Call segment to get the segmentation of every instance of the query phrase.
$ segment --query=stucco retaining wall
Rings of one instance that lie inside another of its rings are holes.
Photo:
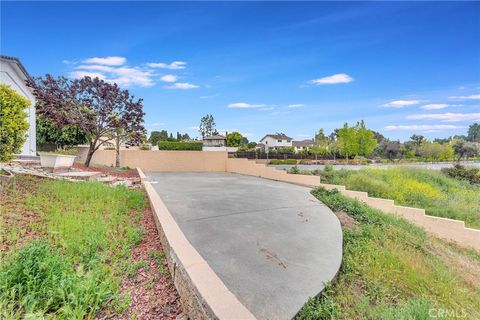
[[[146,172],[226,172],[226,162],[227,152],[191,151],[172,151],[138,150],[120,150],[120,166],[137,167]],[[92,157],[91,163],[111,166],[115,165],[116,154],[114,150],[97,150]],[[78,161],[83,162],[85,161],[88,150],[85,146],[78,149]]]
[[[239,159],[227,158],[226,171],[231,172],[255,176],[275,180],[316,187],[320,186],[330,190],[335,188],[344,195],[364,202],[370,206],[388,213],[395,214],[404,218],[417,225],[422,227],[439,238],[456,242],[460,245],[473,248],[480,251],[480,230],[465,227],[465,223],[462,221],[445,218],[426,215],[424,209],[414,208],[395,205],[393,200],[370,197],[366,192],[347,190],[345,186],[337,185],[321,184],[318,176],[292,174],[288,174],[287,172],[250,161],[246,159]]]

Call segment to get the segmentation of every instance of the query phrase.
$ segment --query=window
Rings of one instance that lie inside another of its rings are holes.
[[[287,140],[287,142],[291,142],[291,140]]]
[[[277,142],[281,143],[283,141],[281,140],[277,140]]]

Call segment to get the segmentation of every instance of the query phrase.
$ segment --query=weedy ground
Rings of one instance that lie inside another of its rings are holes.
[[[151,292],[156,294],[158,304],[154,307],[162,310],[167,318],[173,318],[181,312],[177,295],[163,260],[141,252],[151,251],[163,258],[160,243],[148,239],[157,236],[152,215],[142,191],[104,185],[98,182],[72,182],[42,179],[20,175],[7,182],[3,182],[0,189],[0,318],[13,319],[31,318],[90,319],[101,315],[122,317],[125,313],[134,318],[136,310],[144,314],[149,318],[149,305],[138,310],[135,302],[139,296],[148,292],[133,290],[136,284],[143,288],[149,280]]]
[[[472,250],[459,247],[429,235],[422,229],[413,225],[407,221],[371,208],[363,203],[343,196],[338,192],[319,188],[312,191],[312,194],[336,212],[342,224],[344,240],[344,251],[341,269],[337,277],[320,296],[309,300],[297,316],[297,319],[427,319],[435,318],[454,319],[461,317],[468,319],[480,319],[480,254]]]

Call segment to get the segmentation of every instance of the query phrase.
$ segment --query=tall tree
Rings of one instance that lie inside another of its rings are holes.
[[[348,126],[348,123],[345,123],[343,127],[339,129],[337,134],[338,138],[338,143],[339,153],[344,156],[348,160],[350,156],[358,153],[358,144],[356,136],[356,132],[355,128]]]
[[[227,146],[230,147],[237,147],[241,144],[243,137],[239,132],[230,132],[232,133],[228,133],[226,137],[227,141]]]
[[[167,140],[168,136],[168,134],[166,130],[161,130],[163,131],[152,131],[148,140],[153,146],[157,145],[158,141],[162,141]]]
[[[467,137],[468,141],[473,142],[480,142],[480,124],[476,123],[470,125],[468,131],[468,135]]]
[[[73,146],[87,143],[88,140],[85,132],[82,128],[75,125],[68,125],[58,126],[50,119],[44,116],[38,115],[36,118],[36,137],[37,145],[42,146],[54,146],[58,149],[62,149],[69,146]]]
[[[422,143],[426,141],[425,137],[422,135],[413,134],[410,138],[410,139],[414,144],[417,147],[419,147]]]
[[[367,129],[365,124],[362,119],[357,125],[355,129],[356,130],[357,150],[358,155],[366,156],[373,152],[377,145],[378,144],[373,131]]]
[[[203,117],[202,117],[200,122],[199,131],[202,137],[202,139],[206,137],[206,136],[210,136],[216,132],[215,127],[216,126],[215,121],[212,115],[208,114]]]
[[[315,155],[315,160],[317,160],[319,155],[323,156],[329,153],[329,139],[325,134],[323,129],[321,128],[315,135],[314,142],[314,146],[309,151]]]
[[[113,139],[99,139],[103,137],[111,137],[115,135],[115,129],[124,128],[126,134],[136,133],[144,134],[143,120],[142,99],[137,100],[126,90],[121,90],[117,84],[112,84],[97,78],[85,77],[81,79],[72,80],[62,77],[56,79],[47,74],[44,80],[42,77],[26,82],[32,88],[37,100],[37,112],[41,115],[49,118],[59,125],[77,125],[85,130],[89,144],[89,148],[85,163],[89,167],[93,155],[102,144]]]
[[[463,139],[459,139],[454,141],[453,146],[454,151],[457,156],[457,161],[459,161],[463,158],[466,157],[466,158],[477,155],[480,151],[480,148],[478,143],[470,142]]]

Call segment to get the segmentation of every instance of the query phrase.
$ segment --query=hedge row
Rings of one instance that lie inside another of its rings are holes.
[[[158,141],[158,146],[159,150],[187,150],[202,151],[203,143],[201,142],[187,142],[167,141]]]
[[[270,162],[271,165],[295,165],[297,164],[297,160],[295,159],[272,159]]]

